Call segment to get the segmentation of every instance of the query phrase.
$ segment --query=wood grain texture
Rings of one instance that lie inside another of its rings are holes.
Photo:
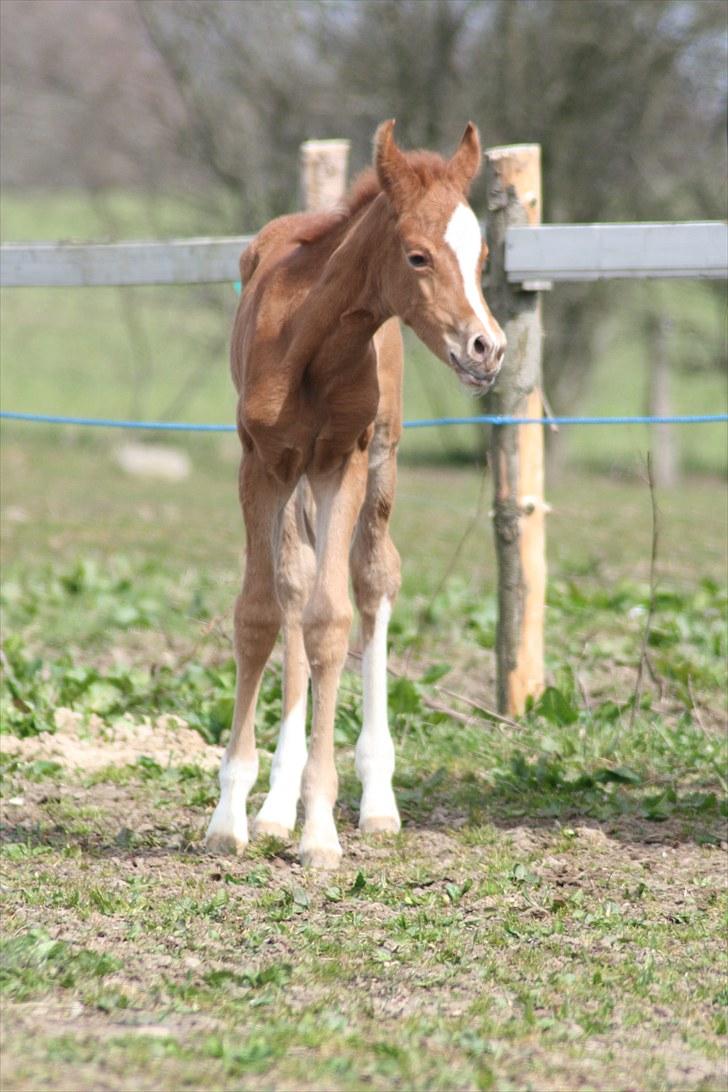
[[[543,429],[526,426],[499,426],[492,430],[492,462],[494,478],[494,527],[498,565],[498,621],[496,645],[499,712],[512,717],[523,713],[528,697],[538,697],[544,685],[543,637],[546,572],[544,502]],[[508,282],[505,267],[506,240],[509,229],[516,225],[533,226],[539,223],[541,212],[540,149],[537,144],[491,149],[486,154],[486,177],[488,193],[488,239],[490,254],[488,298],[497,320],[504,327],[508,341],[504,367],[490,400],[489,411],[500,414],[533,417],[542,417],[541,368],[542,336],[541,314],[538,293],[521,291]]]

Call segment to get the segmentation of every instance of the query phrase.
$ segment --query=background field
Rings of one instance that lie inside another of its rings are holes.
[[[477,459],[478,438],[473,429],[406,433],[393,531],[404,560],[404,587],[393,621],[390,693],[403,833],[384,842],[359,838],[353,748],[361,715],[355,635],[336,726],[341,787],[338,819],[346,855],[341,873],[322,878],[301,871],[293,848],[268,840],[239,861],[206,857],[200,843],[215,798],[217,746],[225,743],[232,703],[229,609],[238,583],[242,540],[236,495],[237,443],[234,437],[173,438],[193,464],[183,482],[148,481],[123,474],[114,455],[123,435],[8,424],[2,440],[3,670],[2,939],[0,978],[5,990],[3,1088],[561,1088],[720,1089],[726,1079],[725,900],[725,429],[708,427],[680,431],[684,468],[702,471],[660,495],[658,585],[644,693],[633,715],[636,672],[649,600],[650,498],[644,479],[644,429],[575,431],[549,484],[548,693],[516,729],[494,720],[494,556],[488,512],[490,481]],[[2,405],[14,409],[220,421],[233,417],[225,348],[235,294],[224,288],[3,292]],[[625,286],[625,308],[615,318],[584,412],[641,412],[643,358],[629,330],[635,287]],[[94,237],[99,226],[76,199],[3,201],[4,237]],[[412,417],[475,411],[439,364],[416,349],[408,359],[406,414]],[[138,202],[119,197],[117,237],[184,233],[189,210],[164,202],[148,223]],[[726,405],[719,374],[697,367],[674,372],[676,410],[716,412]],[[259,718],[262,773],[250,807],[261,802],[281,706],[276,664],[266,675]],[[714,295],[699,286],[666,286],[665,302],[720,332]],[[139,729],[167,713],[183,719],[202,741],[184,759],[167,747],[175,728]],[[109,749],[101,765],[84,765],[92,744]],[[72,741],[75,759],[54,749],[54,734]]]
[[[40,412],[230,423],[234,411],[227,361],[228,337],[237,298],[228,286],[177,288],[61,289],[5,290],[2,296],[3,334],[2,405],[7,408]],[[610,285],[609,314],[601,316],[599,346],[589,379],[576,409],[584,414],[640,414],[647,411],[647,367],[650,344],[645,340],[644,315],[655,309],[671,318],[672,333],[668,340],[674,409],[676,413],[725,412],[728,404],[725,368],[725,295],[717,284],[624,281]],[[200,210],[185,202],[109,193],[90,203],[87,197],[61,194],[25,198],[9,193],[0,202],[0,227],[3,240],[90,240],[179,237],[203,233]],[[572,464],[610,471],[639,472],[650,439],[647,427],[563,430],[559,438],[558,467]],[[452,374],[410,337],[405,382],[405,417],[465,416],[479,411],[477,402],[452,381]],[[412,432],[402,450],[404,461],[471,460],[482,442],[476,429],[465,427]],[[676,436],[680,464],[689,471],[724,474],[728,460],[725,428],[678,428]],[[600,286],[562,285],[552,295],[562,301],[599,298]],[[546,293],[546,357],[551,360],[554,350],[549,338],[551,299]]]

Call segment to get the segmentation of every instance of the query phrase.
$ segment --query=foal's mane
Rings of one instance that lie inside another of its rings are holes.
[[[302,244],[311,244],[319,242],[338,229],[354,220],[358,214],[370,205],[382,191],[382,187],[374,168],[370,167],[361,172],[352,184],[338,207],[329,212],[311,213],[302,218],[302,223],[295,236],[295,241]],[[424,190],[434,182],[448,178],[448,162],[438,154],[423,149],[404,153],[408,162],[419,178]]]

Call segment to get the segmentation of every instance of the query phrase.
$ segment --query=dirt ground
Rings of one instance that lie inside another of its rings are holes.
[[[725,951],[718,910],[728,884],[725,831],[718,828],[700,844],[677,818],[656,824],[625,815],[605,821],[474,822],[466,812],[439,802],[394,840],[361,839],[345,794],[339,822],[345,855],[342,873],[317,875],[301,870],[292,847],[268,840],[239,859],[209,857],[200,849],[220,751],[176,722],[127,724],[115,733],[59,709],[56,736],[3,740],[3,750],[21,762],[2,810],[4,921],[7,935],[32,938],[36,948],[5,952],[2,975],[11,988],[3,1007],[2,1089],[344,1088],[719,1089],[725,1088],[725,1026],[718,1024],[714,999],[725,985]],[[93,952],[104,972],[73,970],[81,952]],[[64,945],[59,968],[53,963],[54,942]],[[52,955],[38,958],[38,937]]]

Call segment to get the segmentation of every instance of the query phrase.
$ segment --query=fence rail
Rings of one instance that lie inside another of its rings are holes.
[[[253,237],[248,236],[216,238],[195,238],[162,242],[125,242],[110,244],[11,244],[0,246],[0,287],[53,287],[159,285],[234,282],[239,279],[239,257]]]
[[[728,276],[728,224],[721,222],[691,222],[687,223],[661,223],[558,225],[510,228],[506,234],[505,267],[508,281],[517,283],[540,280],[564,282],[627,278],[677,278],[681,277],[714,279]]]
[[[506,235],[505,270],[509,282],[590,281],[609,278],[720,278],[728,276],[728,224],[721,222],[559,225],[509,228]],[[0,287],[124,286],[234,282],[239,278],[238,258],[253,236],[198,238],[161,242],[125,242],[109,244],[7,244],[0,247]]]

